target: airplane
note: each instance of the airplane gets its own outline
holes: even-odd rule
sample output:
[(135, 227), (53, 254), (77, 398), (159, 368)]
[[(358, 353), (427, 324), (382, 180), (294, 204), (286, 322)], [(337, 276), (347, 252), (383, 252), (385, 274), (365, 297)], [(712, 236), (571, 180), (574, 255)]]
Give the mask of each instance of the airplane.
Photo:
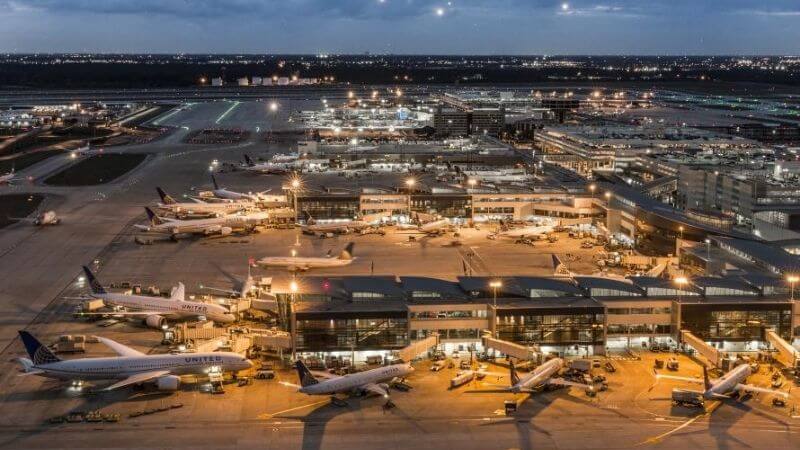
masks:
[(346, 234), (352, 231), (359, 231), (373, 226), (368, 222), (363, 220), (341, 220), (329, 223), (319, 223), (307, 212), (305, 212), (306, 218), (306, 224), (301, 226), (301, 231), (306, 234), (314, 234), (337, 233)]
[(150, 225), (133, 225), (138, 229), (147, 232), (169, 234), (172, 239), (176, 239), (180, 234), (197, 234), (205, 236), (216, 235), (227, 236), (237, 229), (249, 230), (269, 219), (269, 214), (261, 212), (242, 215), (235, 214), (196, 220), (185, 220), (166, 218), (158, 216), (149, 208), (145, 207), (149, 219)]
[(413, 224), (399, 225), (399, 228), (428, 235), (439, 236), (448, 231), (450, 227), (450, 221), (446, 218), (430, 221), (422, 223), (419, 214), (415, 214)]
[(337, 257), (327, 257), (273, 256), (264, 257), (256, 262), (257, 265), (269, 267), (284, 267), (291, 271), (304, 271), (315, 268), (326, 268), (343, 267), (351, 264), (354, 258), (353, 253), (354, 243), (350, 241)]
[(248, 276), (242, 281), (239, 289), (223, 289), (202, 285), (200, 285), (200, 288), (224, 293), (240, 299), (244, 299), (251, 295), (255, 295), (253, 291), (255, 291), (257, 287), (255, 281), (250, 272), (251, 264), (248, 264)]
[(32, 223), (35, 225), (40, 226), (55, 225), (59, 224), (61, 220), (54, 211), (50, 210), (43, 212), (39, 214), (34, 218), (23, 218), (9, 217), (10, 220), (25, 221)]
[(210, 320), (219, 323), (231, 323), (236, 320), (235, 316), (222, 306), (208, 303), (185, 300), (185, 287), (181, 282), (172, 290), (170, 298), (112, 293), (107, 291), (88, 267), (82, 266), (90, 287), (90, 297), (102, 300), (106, 306), (125, 308), (126, 312), (96, 313), (81, 313), (85, 315), (110, 315), (141, 316), (145, 325), (152, 328), (162, 329), (166, 324), (168, 319), (185, 319)]
[(224, 214), (238, 212), (246, 209), (253, 205), (251, 201), (212, 202), (205, 202), (195, 199), (191, 202), (178, 202), (159, 187), (155, 187), (162, 201), (157, 207), (175, 214), (204, 215)]
[(554, 230), (554, 225), (535, 225), (531, 226), (527, 226), (508, 230), (497, 233), (497, 237), (516, 238), (534, 238), (552, 233)]
[(266, 174), (285, 174), (296, 167), (295, 162), (285, 162), (279, 163), (269, 162), (255, 163), (248, 154), (244, 154), (245, 163), (242, 167), (244, 170)]
[(395, 364), (356, 373), (339, 376), (326, 373), (312, 373), (301, 360), (297, 360), (295, 364), (300, 383), (298, 391), (310, 395), (334, 395), (342, 393), (375, 393), (386, 399), (387, 406), (391, 406), (388, 382), (396, 378), (402, 378), (409, 375), (415, 370), (410, 363)]
[(257, 202), (262, 200), (263, 195), (269, 192), (269, 190), (255, 193), (242, 193), (229, 190), (225, 188), (220, 188), (214, 175), (212, 174), (211, 176), (214, 188), (213, 193), (218, 198), (229, 200), (244, 200), (252, 202)]
[(148, 355), (110, 339), (99, 337), (97, 339), (119, 355), (114, 357), (99, 357), (63, 360), (57, 356), (28, 332), (20, 330), (19, 334), (30, 358), (18, 358), (26, 375), (35, 375), (62, 380), (82, 381), (87, 380), (119, 380), (101, 390), (106, 391), (153, 381), (159, 390), (174, 391), (180, 387), (180, 375), (203, 375), (215, 368), (227, 372), (236, 372), (251, 368), (253, 364), (240, 354), (228, 352), (210, 352), (186, 354), (162, 354)]
[(656, 379), (669, 379), (693, 383), (702, 384), (705, 391), (697, 391), (685, 389), (674, 389), (673, 394), (696, 394), (707, 400), (722, 400), (732, 398), (732, 394), (737, 391), (741, 394), (747, 392), (757, 392), (778, 395), (788, 399), (788, 393), (760, 387), (750, 384), (745, 384), (747, 379), (752, 373), (752, 369), (749, 364), (743, 363), (729, 371), (720, 377), (714, 380), (709, 380), (707, 369), (703, 364), (703, 379), (657, 374)]
[[(553, 277), (558, 278), (574, 278), (578, 276), (599, 277), (613, 279), (626, 282), (630, 282), (625, 276), (609, 272), (596, 272), (589, 275), (584, 275), (576, 274), (567, 267), (556, 254), (551, 254), (553, 269)], [(659, 277), (662, 273), (666, 266), (666, 264), (659, 264), (645, 273), (643, 276), (650, 277)]]
[[(496, 393), (501, 392), (522, 393), (532, 393), (538, 388), (548, 384), (566, 386), (575, 386), (593, 390), (593, 386), (581, 383), (574, 382), (558, 377), (560, 370), (565, 367), (565, 363), (563, 359), (559, 358), (554, 358), (540, 365), (527, 374), (521, 377), (517, 374), (514, 363), (510, 360), (510, 386), (503, 386), (497, 389), (481, 390), (469, 391), (475, 393)], [(498, 374), (486, 372), (491, 375), (498, 375)]]

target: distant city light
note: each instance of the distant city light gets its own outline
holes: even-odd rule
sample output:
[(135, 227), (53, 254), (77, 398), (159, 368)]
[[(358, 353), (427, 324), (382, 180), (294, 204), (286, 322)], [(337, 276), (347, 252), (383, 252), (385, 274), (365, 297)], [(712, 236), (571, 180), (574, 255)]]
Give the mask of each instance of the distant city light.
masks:
[(436, 15), (441, 17), (442, 16), (446, 13), (445, 12), (444, 8), (437, 8), (435, 11)]
[(563, 3), (561, 4), (561, 8), (564, 12), (565, 11), (569, 10), (570, 7), (568, 3)]

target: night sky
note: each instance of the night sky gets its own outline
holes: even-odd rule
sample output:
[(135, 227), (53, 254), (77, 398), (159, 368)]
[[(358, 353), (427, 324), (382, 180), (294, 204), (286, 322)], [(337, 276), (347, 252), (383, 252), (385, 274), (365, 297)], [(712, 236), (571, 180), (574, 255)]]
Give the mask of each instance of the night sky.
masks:
[(782, 54), (800, 54), (800, 0), (623, 0), (619, 1), (475, 0), (432, 1), (424, 0), (79, 0), (0, 0), (0, 52), (261, 53), (310, 53), (479, 54)]

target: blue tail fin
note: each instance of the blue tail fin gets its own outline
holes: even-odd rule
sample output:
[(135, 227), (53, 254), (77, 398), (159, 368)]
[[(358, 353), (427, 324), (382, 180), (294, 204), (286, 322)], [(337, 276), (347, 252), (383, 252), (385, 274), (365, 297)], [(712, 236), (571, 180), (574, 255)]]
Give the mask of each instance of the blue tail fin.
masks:
[(160, 187), (156, 187), (156, 189), (161, 199), (164, 204), (172, 204), (176, 201), (161, 188)]
[(51, 350), (42, 344), (32, 335), (26, 331), (20, 330), (18, 332), (29, 355), (34, 365), (39, 365), (52, 363), (62, 361)]
[(87, 266), (83, 266), (83, 270), (87, 278), (92, 293), (97, 294), (103, 294), (107, 293), (95, 276)]
[(317, 384), (319, 382), (313, 375), (310, 371), (302, 361), (298, 359), (295, 364), (300, 382), (301, 386), (304, 387), (311, 385)]

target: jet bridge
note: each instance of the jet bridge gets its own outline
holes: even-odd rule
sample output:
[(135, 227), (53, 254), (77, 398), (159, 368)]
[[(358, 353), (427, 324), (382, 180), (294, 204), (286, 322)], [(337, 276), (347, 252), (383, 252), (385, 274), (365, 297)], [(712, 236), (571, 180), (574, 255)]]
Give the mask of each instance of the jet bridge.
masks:
[(540, 353), (539, 349), (536, 347), (526, 346), (503, 340), (492, 337), (490, 333), (488, 333), (483, 335), (482, 340), (483, 346), (488, 349), (492, 349), (509, 356), (524, 361), (533, 360), (537, 359)]
[(424, 339), (412, 342), (407, 346), (400, 350), (396, 351), (397, 358), (406, 362), (410, 362), (419, 355), (438, 345), (438, 334), (434, 334)]
[(691, 347), (715, 366), (721, 368), (723, 365), (723, 360), (727, 359), (727, 354), (721, 352), (698, 337), (688, 330), (680, 330), (681, 342)]
[(791, 368), (799, 368), (800, 364), (800, 353), (789, 343), (782, 338), (773, 330), (766, 330), (766, 336), (767, 340), (778, 352), (780, 356), (780, 361), (788, 367)]

